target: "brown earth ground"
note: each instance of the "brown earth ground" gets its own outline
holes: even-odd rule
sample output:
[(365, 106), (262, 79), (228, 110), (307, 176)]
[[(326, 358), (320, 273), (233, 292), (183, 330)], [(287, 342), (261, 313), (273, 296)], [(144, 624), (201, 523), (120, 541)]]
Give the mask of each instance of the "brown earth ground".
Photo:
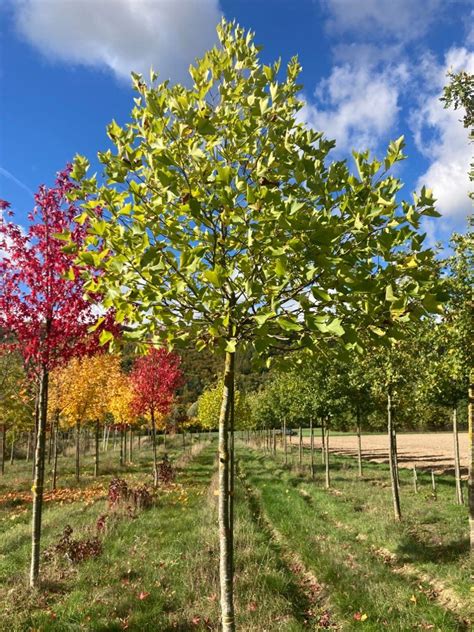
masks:
[[(411, 433), (403, 434), (399, 433), (397, 437), (397, 446), (399, 467), (412, 468), (415, 464), (418, 469), (432, 469), (438, 472), (454, 471), (454, 458), (453, 435), (449, 433)], [(364, 459), (380, 463), (388, 463), (387, 435), (362, 435), (362, 455)], [(330, 437), (329, 446), (331, 452), (349, 456), (357, 456), (357, 436), (341, 436), (335, 435)], [(463, 475), (467, 473), (468, 463), (468, 433), (459, 433), (460, 458)], [(321, 448), (321, 439), (315, 433), (315, 448)], [(309, 445), (309, 437), (304, 437), (304, 444)], [(293, 446), (298, 441), (297, 437), (292, 437)]]

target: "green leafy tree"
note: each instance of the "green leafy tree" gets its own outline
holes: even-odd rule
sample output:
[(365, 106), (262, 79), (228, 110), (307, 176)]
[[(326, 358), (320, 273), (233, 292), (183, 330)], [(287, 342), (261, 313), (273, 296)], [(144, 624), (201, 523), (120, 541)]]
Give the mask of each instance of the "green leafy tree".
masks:
[[(335, 144), (298, 121), (299, 62), (292, 58), (284, 74), (279, 63), (262, 65), (252, 34), (224, 21), (218, 28), (220, 44), (190, 67), (191, 86), (158, 82), (153, 72), (149, 86), (139, 75), (132, 75), (137, 95), (130, 123), (121, 128), (114, 120), (107, 130), (114, 148), (98, 155), (105, 171), (105, 183), (86, 177), (88, 162), (77, 157), (72, 175), (82, 183), (76, 193), (84, 199), (83, 212), (77, 221), (90, 221), (89, 249), (80, 256), (85, 265), (92, 265), (102, 273), (89, 277), (88, 290), (102, 292), (105, 307), (114, 306), (118, 320), (132, 326), (128, 337), (185, 346), (191, 340), (198, 349), (210, 348), (224, 360), (224, 388), (219, 424), (219, 516), (222, 625), (224, 632), (234, 630), (232, 539), (229, 442), (236, 352), (249, 344), (263, 357), (275, 349), (313, 348), (319, 340), (341, 338), (346, 345), (362, 349), (358, 333), (362, 328), (375, 340), (391, 333), (404, 320), (415, 319), (437, 302), (430, 289), (432, 252), (424, 250), (417, 229), (420, 216), (436, 214), (430, 192), (423, 189), (412, 205), (396, 201), (402, 183), (387, 172), (402, 158), (403, 138), (391, 144), (383, 161), (370, 160), (368, 153), (354, 154), (355, 172), (343, 161), (328, 163), (328, 154)], [(93, 212), (98, 205), (105, 210), (101, 219)]]

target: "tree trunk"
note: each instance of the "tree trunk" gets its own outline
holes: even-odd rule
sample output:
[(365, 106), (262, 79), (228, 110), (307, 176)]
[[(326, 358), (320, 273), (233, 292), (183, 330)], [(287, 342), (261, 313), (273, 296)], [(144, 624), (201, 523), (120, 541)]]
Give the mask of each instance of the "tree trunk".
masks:
[(76, 431), (75, 454), (75, 472), (76, 482), (80, 482), (80, 421), (76, 421)]
[(123, 426), (121, 426), (120, 431), (120, 443), (119, 460), (120, 466), (124, 466), (124, 447), (123, 432), (124, 434)]
[(59, 421), (57, 417), (54, 426), (54, 437), (53, 456), (53, 460), (52, 483), (52, 490), (55, 490), (57, 485), (57, 472), (58, 450), (58, 441), (59, 427), (58, 429)]
[(230, 476), (229, 431), (229, 420), (232, 403), (234, 379), (234, 370), (235, 354), (226, 352), (225, 360), (223, 392), (219, 420), (219, 444), (218, 451), (219, 457), (218, 478), (219, 482), (218, 511), (220, 559), (220, 580), (222, 632), (235, 632), (235, 625), (233, 595), (233, 575), (231, 545), (232, 541), (232, 526), (229, 522)]
[(286, 423), (286, 419), (284, 419), (283, 426), (283, 437), (284, 451), (285, 465), (287, 465), (288, 461), (288, 452), (287, 439), (287, 435), (286, 431), (287, 431)]
[(5, 471), (6, 446), (6, 425), (2, 423), (2, 430), (1, 435), (2, 441), (0, 454), (1, 456), (1, 464), (0, 466), (1, 470), (1, 474), (4, 475)]
[(453, 407), (453, 429), (454, 451), (455, 474), (456, 496), (456, 502), (461, 505), (464, 504), (460, 466), (459, 441), (458, 434), (457, 413), (457, 409)]
[(468, 486), (469, 519), (470, 527), (470, 543), (471, 559), (474, 551), (474, 381), (473, 383), (474, 373), (471, 369), (470, 382), (468, 396), (468, 431), (470, 458), (469, 463)]
[(37, 395), (35, 399), (35, 422), (33, 438), (33, 447), (32, 470), (31, 474), (33, 479), (35, 474), (35, 461), (36, 457), (37, 439), (38, 434), (39, 416), (39, 396)]
[(29, 462), (31, 449), (31, 436), (32, 434), (30, 430), (27, 434), (27, 441), (26, 458), (26, 462)]
[(358, 450), (358, 473), (359, 477), (362, 477), (363, 475), (362, 454), (361, 437), (361, 435), (360, 414), (358, 408), (357, 411), (357, 428)]
[(10, 465), (13, 465), (15, 457), (15, 432), (16, 431), (12, 430), (11, 448), (10, 459)]
[(302, 467), (303, 453), (303, 443), (302, 432), (302, 428), (300, 425), (299, 430), (299, 465), (300, 469)]
[(400, 489), (400, 479), (399, 470), (398, 457), (397, 434), (395, 425), (392, 419), (393, 446), (394, 468), (395, 468), (396, 480), (399, 491)]
[(327, 419), (325, 422), (325, 487), (330, 489), (330, 477), (329, 456), (329, 423)]
[(123, 440), (124, 446), (123, 444), (123, 449), (124, 465), (127, 461), (128, 456), (127, 445), (127, 427), (125, 426), (123, 433)]
[(387, 395), (387, 423), (389, 446), (389, 458), (393, 505), (395, 518), (397, 521), (401, 521), (401, 514), (399, 490), (399, 486), (397, 481), (397, 477), (395, 461), (395, 453), (392, 410), (392, 402), (391, 389), (389, 388)]
[(228, 546), (229, 554), (229, 558), (228, 562), (232, 577), (233, 579), (234, 571), (234, 532), (233, 528), (234, 522), (234, 500), (235, 478), (235, 442), (234, 438), (235, 424), (235, 385), (232, 381), (230, 396), (229, 427), (229, 498), (228, 505), (229, 517), (228, 521), (229, 525), (229, 541)]
[(45, 460), (45, 440), (48, 400), (48, 388), (49, 376), (46, 367), (42, 367), (40, 375), (38, 401), (38, 419), (36, 448), (35, 467), (32, 491), (33, 495), (32, 510), (32, 540), (31, 561), (29, 583), (32, 588), (37, 587), (39, 580), (40, 548), (42, 516)]
[(313, 480), (315, 475), (314, 464), (314, 434), (313, 421), (311, 416), (310, 423), (310, 465), (311, 477)]
[(53, 444), (52, 446), (53, 434), (53, 430), (52, 423), (50, 423), (49, 433), (48, 448), (48, 466), (51, 462)]
[(321, 461), (324, 466), (325, 462), (325, 452), (326, 454), (325, 445), (325, 422), (324, 418), (321, 418)]
[(100, 431), (99, 422), (100, 421), (96, 420), (95, 425), (95, 446), (94, 469), (94, 477), (97, 478), (99, 474), (99, 451)]
[(129, 462), (132, 463), (133, 457), (133, 432), (132, 428), (130, 428), (129, 447)]
[(157, 487), (158, 483), (158, 462), (157, 457), (156, 434), (156, 428), (154, 412), (152, 409), (151, 413), (152, 429), (152, 436), (153, 458), (153, 467), (154, 487)]

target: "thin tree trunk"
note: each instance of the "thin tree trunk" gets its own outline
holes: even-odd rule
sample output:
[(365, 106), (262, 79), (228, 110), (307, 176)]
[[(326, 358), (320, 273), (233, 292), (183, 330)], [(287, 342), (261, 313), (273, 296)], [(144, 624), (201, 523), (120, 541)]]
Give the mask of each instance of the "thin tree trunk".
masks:
[(151, 411), (152, 431), (152, 435), (153, 457), (153, 467), (154, 487), (157, 487), (158, 483), (158, 462), (157, 457), (156, 434), (156, 427), (155, 420), (154, 411)]
[(80, 421), (76, 421), (76, 431), (75, 454), (75, 473), (76, 481), (79, 482), (80, 480)]
[(38, 419), (36, 449), (35, 468), (32, 490), (33, 494), (32, 511), (32, 540), (31, 561), (29, 582), (31, 587), (36, 587), (39, 582), (40, 548), (44, 481), (45, 457), (45, 440), (48, 399), (48, 388), (49, 376), (46, 367), (42, 367), (40, 375), (38, 402)]
[(302, 428), (300, 425), (299, 430), (299, 465), (300, 469), (302, 467), (303, 453), (303, 445), (302, 432)]
[(48, 466), (51, 462), (53, 444), (52, 446), (53, 436), (53, 430), (52, 423), (50, 423), (49, 431), (48, 446)]
[(314, 464), (314, 434), (313, 421), (311, 416), (310, 421), (310, 465), (311, 477), (313, 480), (315, 475)]
[(325, 463), (325, 422), (324, 418), (321, 418), (321, 461), (324, 466)]
[(120, 444), (119, 449), (120, 447), (119, 456), (119, 460), (120, 466), (124, 466), (124, 447), (123, 432), (124, 434), (123, 426), (121, 426), (120, 431)]
[(11, 448), (10, 461), (10, 465), (13, 465), (15, 457), (15, 432), (16, 431), (12, 430)]
[(453, 409), (453, 429), (454, 451), (455, 473), (456, 495), (456, 502), (461, 505), (464, 504), (460, 466), (459, 442), (458, 433), (457, 414), (457, 410), (455, 406)]
[(330, 489), (331, 480), (330, 482), (329, 451), (329, 424), (327, 419), (325, 422), (325, 487)]
[(235, 478), (235, 442), (234, 438), (235, 424), (235, 385), (232, 381), (230, 396), (229, 427), (229, 500), (228, 504), (229, 518), (229, 524), (228, 561), (232, 579), (234, 574), (234, 500)]
[(28, 431), (27, 436), (27, 443), (26, 456), (25, 458), (26, 462), (29, 462), (31, 446), (31, 431)]
[(94, 469), (94, 477), (97, 478), (99, 474), (99, 449), (100, 433), (99, 420), (96, 420), (95, 425), (95, 446)]
[(1, 474), (4, 475), (5, 471), (6, 448), (6, 425), (2, 423), (2, 430), (1, 434), (2, 438), (1, 453)]
[(39, 416), (39, 393), (35, 398), (35, 418), (34, 416), (35, 421), (33, 439), (33, 447), (32, 470), (31, 475), (34, 479), (35, 471), (35, 461), (36, 457), (37, 439), (38, 434)]
[(357, 428), (358, 450), (358, 473), (359, 477), (363, 476), (362, 454), (361, 437), (361, 433), (360, 416), (359, 409), (357, 409)]
[(52, 483), (52, 490), (55, 490), (57, 485), (57, 472), (58, 450), (58, 438), (59, 430), (58, 426), (59, 424), (59, 420), (57, 416), (54, 426), (54, 437), (53, 456), (53, 460)]
[(284, 451), (285, 465), (287, 465), (288, 461), (288, 453), (287, 438), (287, 434), (286, 419), (284, 419), (283, 426), (283, 433)]
[(468, 393), (468, 431), (470, 458), (469, 463), (468, 486), (469, 521), (470, 525), (470, 545), (471, 559), (474, 552), (474, 384), (473, 380), (474, 376), (474, 371), (471, 370), (469, 390)]
[(230, 496), (229, 483), (230, 478), (229, 429), (229, 420), (233, 394), (235, 353), (226, 352), (225, 360), (223, 393), (219, 419), (219, 457), (218, 478), (219, 482), (218, 511), (220, 559), (220, 581), (222, 632), (235, 632), (235, 623), (233, 597), (233, 575), (231, 547), (232, 538), (231, 531), (232, 527), (229, 523), (229, 500)]
[(394, 423), (392, 423), (393, 443), (393, 448), (394, 464), (396, 476), (396, 481), (399, 489), (400, 491), (400, 479), (398, 459), (398, 455), (397, 436), (396, 428)]
[(132, 428), (130, 428), (129, 447), (129, 459), (130, 463), (132, 463), (133, 457), (133, 432)]
[(123, 449), (124, 465), (127, 461), (128, 454), (127, 445), (127, 427), (125, 426), (123, 433), (123, 443), (124, 441)]
[(113, 451), (117, 450), (116, 449), (117, 437), (117, 428), (114, 428), (113, 443)]
[(418, 492), (418, 478), (417, 474), (416, 465), (414, 465), (413, 468), (413, 479), (414, 491), (416, 495)]
[(392, 401), (391, 390), (389, 387), (387, 394), (387, 423), (389, 446), (389, 458), (393, 505), (395, 518), (397, 521), (401, 521), (401, 514), (399, 490), (399, 486), (397, 480), (395, 460), (395, 450), (394, 441), (392, 407)]

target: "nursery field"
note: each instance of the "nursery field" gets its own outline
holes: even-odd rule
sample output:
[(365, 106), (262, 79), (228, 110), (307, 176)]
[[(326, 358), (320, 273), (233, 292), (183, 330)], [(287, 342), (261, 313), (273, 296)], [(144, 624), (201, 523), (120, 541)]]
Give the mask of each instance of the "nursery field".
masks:
[[(413, 467), (431, 469), (441, 472), (453, 469), (453, 433), (443, 433), (397, 433), (397, 451), (399, 467), (409, 468)], [(364, 459), (369, 459), (374, 462), (389, 463), (389, 458), (386, 433), (378, 434), (372, 434), (364, 435), (362, 441), (362, 454)], [(339, 434), (331, 435), (330, 442), (330, 449), (340, 454), (352, 456), (357, 456), (357, 436), (353, 434)], [(460, 463), (462, 468), (467, 472), (468, 462), (468, 433), (459, 433)], [(320, 449), (322, 443), (316, 436), (314, 445)], [(309, 445), (309, 437), (304, 437), (304, 442)]]
[[(239, 629), (251, 632), (322, 630), (469, 630), (473, 615), (469, 578), (469, 548), (466, 507), (455, 504), (453, 476), (438, 474), (436, 495), (432, 494), (430, 473), (419, 471), (418, 491), (415, 495), (409, 470), (399, 471), (403, 522), (393, 522), (388, 466), (366, 461), (362, 481), (357, 475), (356, 459), (331, 453), (331, 489), (324, 489), (324, 468), (317, 454), (314, 480), (310, 475), (307, 449), (300, 466), (295, 452), (286, 465), (281, 447), (275, 456), (256, 443), (236, 442), (235, 525), (235, 601)], [(108, 485), (117, 472), (131, 490), (152, 489), (152, 452), (146, 441), (134, 446), (132, 463), (118, 467), (118, 452), (111, 447), (101, 454), (101, 474), (94, 479), (92, 454), (83, 456), (80, 485), (75, 485), (73, 457), (60, 457), (58, 491), (45, 497), (41, 586), (35, 590), (27, 589), (30, 546), (30, 507), (31, 465), (20, 460), (7, 467), (0, 484), (0, 574), (1, 630), (18, 631), (132, 630), (187, 631), (219, 630), (216, 437), (201, 434), (183, 444), (181, 436), (168, 441), (166, 447), (176, 478), (162, 481), (148, 504), (116, 503)], [(69, 525), (74, 530), (65, 542), (64, 529)]]

